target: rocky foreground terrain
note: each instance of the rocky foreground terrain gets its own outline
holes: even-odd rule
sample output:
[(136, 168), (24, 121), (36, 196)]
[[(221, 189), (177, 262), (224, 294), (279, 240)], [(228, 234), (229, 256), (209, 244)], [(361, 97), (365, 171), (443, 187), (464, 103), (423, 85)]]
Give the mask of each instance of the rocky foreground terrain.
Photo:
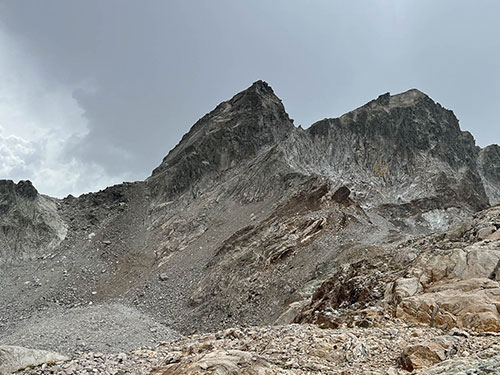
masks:
[(258, 81), (199, 120), (145, 181), (120, 184), (95, 193), (57, 199), (41, 195), (29, 181), (0, 181), (0, 374), (19, 370), (27, 374), (399, 374), (414, 372), (429, 374), (500, 374), (500, 164), (500, 146), (477, 147), (471, 134), (461, 131), (455, 115), (416, 89), (395, 95), (386, 94), (336, 119), (323, 119), (305, 130), (294, 126), (278, 97), (265, 82)]

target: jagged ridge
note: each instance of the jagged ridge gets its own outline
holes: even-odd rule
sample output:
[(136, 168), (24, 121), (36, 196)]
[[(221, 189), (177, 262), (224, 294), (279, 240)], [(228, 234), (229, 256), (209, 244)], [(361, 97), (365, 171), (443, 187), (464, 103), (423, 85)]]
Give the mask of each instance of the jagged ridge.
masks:
[[(102, 192), (58, 200), (38, 195), (29, 199), (31, 189), (19, 188), (11, 204), (26, 220), (39, 219), (47, 223), (56, 220), (39, 214), (41, 204), (51, 204), (51, 212), (68, 232), (53, 247), (29, 247), (25, 260), (18, 259), (2, 269), (0, 313), (0, 332), (13, 329), (10, 338), (22, 336), (39, 345), (47, 345), (48, 340), (26, 336), (19, 327), (34, 314), (60, 316), (56, 310), (87, 306), (118, 302), (142, 311), (183, 333), (214, 330), (236, 324), (269, 324), (279, 317), (285, 321), (297, 314), (318, 287), (335, 273), (343, 275), (338, 265), (372, 258), (377, 272), (386, 260), (386, 248), (414, 236), (441, 230), (498, 199), (498, 145), (480, 151), (470, 134), (460, 131), (455, 115), (415, 89), (395, 96), (387, 94), (337, 119), (324, 119), (305, 130), (294, 127), (281, 102), (266, 83), (259, 81), (216, 108), (197, 122), (146, 181), (112, 187)], [(18, 242), (27, 226), (4, 214), (0, 217), (15, 228), (17, 235), (0, 238), (2, 248), (13, 254), (17, 250), (4, 244)], [(112, 335), (103, 334), (98, 347), (117, 347)], [(54, 350), (68, 351), (83, 350), (54, 339)], [(158, 338), (146, 331), (138, 333), (140, 343)], [(62, 332), (61, 336), (75, 337), (73, 332)]]
[(271, 87), (263, 81), (257, 81), (252, 86), (236, 95), (231, 99), (218, 105), (214, 110), (200, 119), (182, 139), (178, 145), (170, 152), (148, 180), (154, 191), (167, 197), (171, 197), (181, 193), (203, 176), (229, 168), (241, 161), (253, 158), (265, 147), (281, 142), (293, 128), (293, 124), (287, 114), (281, 101), (274, 93)]

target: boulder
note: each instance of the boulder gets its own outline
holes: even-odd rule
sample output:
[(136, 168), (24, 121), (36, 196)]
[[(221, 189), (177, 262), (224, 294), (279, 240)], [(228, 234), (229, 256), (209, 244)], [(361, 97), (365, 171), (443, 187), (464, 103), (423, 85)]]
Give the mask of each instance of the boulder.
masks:
[(404, 298), (412, 296), (422, 292), (423, 291), (422, 286), (418, 278), (413, 277), (411, 278), (401, 278), (392, 283), (389, 284), (386, 290), (385, 295), (385, 299), (394, 299), (398, 301)]
[(423, 343), (409, 346), (404, 349), (401, 358), (401, 364), (403, 368), (408, 371), (412, 371), (425, 368), (445, 360), (446, 359), (445, 348), (439, 344), (432, 342), (425, 342)]
[[(396, 317), (412, 321), (450, 329), (454, 327), (471, 329), (479, 331), (500, 332), (500, 249), (495, 241), (475, 242), (464, 248), (457, 248), (443, 249), (443, 242), (436, 248), (431, 247), (420, 255), (406, 273), (406, 277), (400, 278), (391, 283), (387, 284), (385, 299), (396, 307), (395, 312)], [(482, 226), (484, 230), (481, 235), (490, 236), (496, 227), (492, 226)], [(450, 231), (456, 231), (462, 227), (458, 226)]]
[(492, 225), (491, 225), (482, 228), (478, 230), (477, 237), (480, 240), (484, 240), (488, 238), (490, 236), (496, 231), (496, 227)]
[(168, 281), (169, 277), (170, 276), (166, 273), (160, 273), (158, 276), (159, 280), (162, 281)]
[(496, 241), (500, 240), (500, 229), (498, 230), (497, 230), (488, 236), (487, 239), (491, 241)]
[(332, 197), (333, 200), (339, 203), (343, 203), (347, 201), (351, 192), (346, 186), (343, 186), (338, 189), (335, 192)]
[(214, 350), (214, 351), (188, 358), (184, 358), (181, 362), (175, 363), (155, 370), (153, 374), (164, 375), (200, 375), (205, 374), (230, 375), (268, 375), (291, 374), (291, 373), (269, 363), (254, 353), (237, 350)]
[(429, 289), (429, 292), (403, 299), (396, 309), (396, 316), (410, 321), (430, 324), (434, 326), (449, 328), (457, 327), (490, 332), (500, 332), (500, 284), (494, 280), (484, 279), (472, 279), (439, 284)]
[(464, 249), (436, 250), (431, 253), (425, 254), (418, 259), (410, 273), (414, 274), (420, 278), (420, 282), (426, 287), (442, 280), (482, 278), (489, 278), (500, 260), (500, 251), (496, 248), (492, 247), (472, 245)]
[(454, 226), (447, 231), (445, 235), (447, 239), (451, 240), (452, 241), (458, 241), (463, 240), (464, 236), (470, 231), (471, 231), (473, 227), (471, 222), (469, 221), (463, 221)]
[(301, 300), (303, 301), (298, 301), (294, 302), (289, 305), (287, 310), (282, 313), (275, 321), (274, 324), (276, 325), (289, 324), (293, 322), (296, 316), (298, 316), (302, 310), (306, 307), (309, 301), (307, 300)]
[(60, 354), (42, 350), (37, 350), (14, 346), (6, 346), (2, 345), (0, 348), (0, 375), (5, 375), (30, 366), (35, 366), (47, 363), (69, 360), (69, 358)]

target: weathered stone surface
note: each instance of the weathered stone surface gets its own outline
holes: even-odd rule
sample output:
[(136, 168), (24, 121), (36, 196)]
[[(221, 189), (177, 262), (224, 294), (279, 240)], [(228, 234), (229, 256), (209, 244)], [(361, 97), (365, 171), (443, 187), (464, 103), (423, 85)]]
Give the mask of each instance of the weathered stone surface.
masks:
[(271, 375), (290, 374), (292, 373), (270, 364), (255, 353), (247, 352), (236, 350), (218, 350), (195, 356), (186, 362), (179, 364), (172, 364), (165, 367), (157, 369), (152, 373), (160, 375), (200, 375), (210, 373), (221, 375)]
[(445, 349), (441, 345), (431, 342), (409, 346), (404, 349), (401, 358), (402, 368), (408, 371), (412, 371), (428, 367), (439, 362), (446, 360)]
[(486, 239), (492, 235), (497, 229), (495, 226), (491, 225), (480, 229), (477, 234), (477, 238), (480, 240), (482, 240)]
[(205, 177), (213, 179), (218, 176), (209, 176), (231, 167), (243, 160), (256, 157), (265, 147), (273, 146), (283, 140), (294, 128), (293, 124), (285, 110), (281, 101), (274, 93), (271, 87), (263, 81), (257, 81), (249, 88), (236, 95), (231, 99), (218, 105), (214, 110), (200, 119), (182, 139), (178, 145), (170, 151), (159, 167), (154, 170), (148, 182), (155, 194), (170, 199), (190, 188)]
[[(434, 328), (413, 328), (398, 324), (391, 327), (379, 328), (322, 329), (308, 325), (291, 325), (275, 327), (252, 327), (226, 330), (204, 335), (195, 335), (170, 342), (166, 342), (155, 348), (143, 348), (127, 353), (110, 354), (88, 353), (80, 354), (72, 360), (56, 365), (27, 370), (22, 373), (39, 375), (76, 373), (131, 374), (143, 375), (150, 374), (260, 374), (321, 375), (402, 375), (408, 373), (401, 368), (401, 353), (407, 355), (411, 366), (426, 366), (417, 371), (437, 374), (435, 368), (451, 370), (461, 363), (468, 369), (480, 358), (490, 369), (500, 348), (497, 336), (457, 336), (443, 335), (441, 330)], [(448, 374), (458, 374), (451, 372), (444, 372)]]
[(492, 205), (500, 204), (500, 146), (495, 144), (482, 148), (478, 161), (485, 189), (489, 197), (490, 203)]
[[(445, 234), (429, 239), (429, 243), (420, 245), (422, 249), (420, 254), (406, 271), (407, 277), (397, 279), (388, 285), (385, 298), (394, 304), (396, 317), (412, 321), (448, 328), (456, 327), (491, 332), (500, 332), (500, 285), (499, 281), (500, 255), (500, 241), (496, 239), (482, 240), (496, 229), (495, 224), (500, 214), (500, 207), (495, 207), (480, 213), (477, 218), (465, 225), (458, 225)], [(403, 292), (397, 293), (397, 285), (422, 285), (418, 292), (414, 288), (402, 288)], [(460, 247), (455, 247), (455, 243)]]
[(49, 252), (55, 249), (64, 239), (67, 233), (67, 225), (58, 213), (57, 200), (39, 194), (30, 181), (21, 181), (16, 184), (10, 180), (0, 180), (0, 264), (17, 264), (32, 260), (40, 256), (45, 252)]
[(31, 366), (37, 366), (42, 364), (68, 360), (69, 358), (60, 354), (47, 351), (37, 350), (14, 346), (8, 346), (2, 345), (0, 348), (0, 375), (6, 375), (21, 369)]
[(500, 258), (500, 249), (488, 246), (471, 246), (463, 249), (437, 250), (434, 252), (425, 254), (419, 259), (418, 259), (412, 272), (419, 276), (420, 282), (426, 286), (444, 279), (448, 279), (489, 278), (493, 272)]
[(332, 199), (339, 203), (346, 202), (351, 192), (350, 191), (347, 187), (343, 186), (336, 190), (332, 197)]
[(500, 283), (485, 279), (470, 279), (457, 282), (444, 283), (433, 287), (423, 294), (406, 298), (397, 306), (396, 313), (397, 317), (417, 322), (425, 323), (435, 326), (449, 328), (456, 327), (472, 329), (480, 331), (500, 332), (500, 316), (499, 312), (500, 302)]
[(487, 237), (488, 240), (495, 241), (499, 241), (500, 239), (500, 230), (496, 230), (496, 231)]
[(422, 285), (421, 284), (419, 278), (415, 277), (410, 278), (402, 278), (395, 281), (394, 284), (390, 284), (390, 290), (393, 295), (393, 298), (400, 300), (406, 297), (412, 296), (423, 291)]
[(4, 199), (8, 197), (15, 198), (15, 194), (20, 196), (32, 200), (34, 199), (39, 195), (36, 189), (29, 180), (20, 180), (17, 184), (10, 180), (0, 180), (0, 196), (4, 196)]
[(500, 356), (490, 356), (485, 358), (463, 358), (446, 361), (422, 372), (423, 375), (452, 375), (463, 374), (486, 375), (494, 375), (498, 374), (498, 370), (500, 367)]

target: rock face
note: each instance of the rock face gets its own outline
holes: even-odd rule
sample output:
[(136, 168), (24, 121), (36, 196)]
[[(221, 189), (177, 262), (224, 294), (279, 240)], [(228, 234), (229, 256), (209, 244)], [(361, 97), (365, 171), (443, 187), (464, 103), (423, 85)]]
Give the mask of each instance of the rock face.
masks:
[(489, 197), (491, 206), (500, 203), (500, 193), (499, 189), (500, 183), (499, 177), (500, 173), (500, 147), (497, 145), (491, 145), (481, 150), (479, 160), (479, 165), (486, 191)]
[(70, 359), (67, 357), (59, 354), (46, 351), (36, 350), (15, 346), (0, 346), (0, 375), (6, 375), (21, 369), (31, 366), (35, 366), (47, 363), (54, 363), (60, 361), (64, 361)]
[[(396, 291), (391, 298), (397, 298), (396, 316), (407, 320), (426, 323), (437, 326), (466, 328), (481, 331), (500, 332), (500, 286), (498, 272), (500, 261), (500, 242), (496, 236), (496, 225), (500, 227), (500, 206), (482, 212), (472, 221), (468, 223), (468, 228), (461, 224), (444, 234), (444, 239), (432, 241), (431, 246), (426, 246), (421, 254), (407, 271), (408, 278), (396, 280), (394, 286), (405, 280), (412, 280), (419, 285), (403, 294)], [(464, 243), (464, 237), (469, 238)]]
[(436, 343), (431, 342), (429, 343), (425, 343), (409, 346), (404, 349), (401, 359), (402, 363), (402, 367), (406, 370), (411, 371), (428, 367), (435, 364), (443, 361), (446, 359), (445, 350), (442, 346)]
[(208, 353), (199, 355), (182, 364), (172, 364), (154, 371), (155, 374), (164, 375), (199, 375), (206, 374), (207, 371), (222, 375), (269, 375), (290, 374), (290, 372), (270, 364), (266, 361), (259, 357), (254, 353), (236, 350), (217, 350)]
[[(42, 324), (73, 328), (85, 338), (89, 328), (79, 331), (77, 313), (107, 311), (107, 306), (128, 309), (127, 316), (141, 316), (155, 331), (188, 334), (225, 329), (234, 325), (255, 326), (277, 323), (315, 323), (324, 328), (355, 329), (383, 327), (400, 322), (450, 329), (454, 327), (487, 332), (499, 331), (499, 233), (498, 207), (487, 209), (500, 199), (499, 146), (477, 147), (470, 133), (461, 131), (455, 115), (416, 89), (395, 95), (386, 94), (339, 118), (321, 120), (306, 130), (294, 127), (280, 100), (266, 82), (258, 81), (199, 120), (145, 181), (117, 185), (95, 193), (60, 200), (40, 195), (29, 182), (0, 181), (0, 337), (29, 340), (42, 349), (46, 343), (69, 354), (80, 350), (79, 343), (42, 329)], [(156, 363), (166, 371), (196, 372), (206, 365), (230, 374), (236, 362), (247, 366), (249, 373), (278, 371), (263, 349), (234, 346), (226, 357), (214, 348), (209, 363), (196, 356), (176, 363)], [(134, 343), (159, 342), (158, 335), (135, 331), (130, 337), (119, 324), (116, 335)], [(114, 339), (87, 343), (85, 350), (111, 351), (128, 348)], [(350, 336), (354, 352), (365, 353), (366, 347)], [(33, 325), (31, 332), (43, 332), (48, 336), (22, 333), (26, 321)], [(247, 352), (257, 355), (254, 367)]]
[(290, 156), (298, 166), (312, 168), (317, 173), (329, 176), (333, 179), (344, 181), (359, 198), (363, 197), (366, 203), (372, 205), (389, 205), (388, 210), (404, 209), (425, 212), (437, 207), (467, 207), (475, 210), (484, 208), (489, 204), (477, 166), (480, 150), (475, 145), (473, 137), (469, 133), (461, 131), (454, 113), (445, 109), (418, 90), (411, 90), (404, 93), (392, 96), (385, 94), (365, 105), (337, 119), (326, 119), (312, 125), (307, 131), (307, 141), (303, 142), (308, 151), (303, 150)]
[(154, 171), (148, 182), (156, 194), (168, 200), (189, 189), (196, 192), (196, 187), (205, 179), (214, 180), (223, 171), (233, 167), (241, 161), (254, 158), (264, 149), (280, 143), (294, 128), (292, 122), (289, 118), (280, 99), (276, 97), (271, 87), (263, 81), (257, 81), (248, 89), (234, 96), (231, 100), (221, 103), (211, 112), (200, 119), (182, 139), (180, 143), (174, 148)]
[(500, 241), (496, 236), (496, 226), (500, 217), (500, 205), (478, 213), (469, 221), (456, 225), (446, 232), (400, 243), (397, 247), (380, 246), (378, 253), (365, 258), (358, 256), (351, 261), (347, 261), (316, 290), (308, 304), (304, 305), (295, 318), (296, 323), (313, 323), (328, 327), (385, 325), (389, 316), (417, 324), (423, 324), (447, 330), (457, 328), (483, 332), (500, 332), (500, 285), (498, 276), (500, 261)]
[(35, 258), (45, 252), (56, 248), (66, 236), (67, 225), (57, 213), (57, 200), (52, 198), (40, 195), (29, 181), (21, 181), (17, 184), (10, 180), (0, 180), (0, 263), (9, 263), (23, 261)]

